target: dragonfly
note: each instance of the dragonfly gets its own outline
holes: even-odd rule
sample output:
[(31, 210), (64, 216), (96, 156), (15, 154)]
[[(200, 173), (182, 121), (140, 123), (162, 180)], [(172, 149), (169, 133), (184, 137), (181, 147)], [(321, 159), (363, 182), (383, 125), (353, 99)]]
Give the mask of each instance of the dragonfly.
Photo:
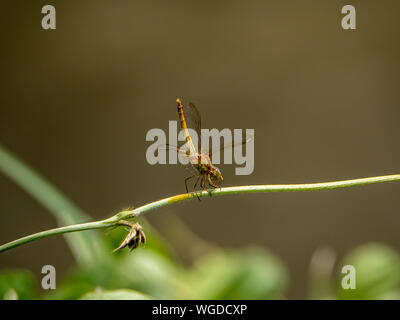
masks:
[[(184, 157), (188, 159), (190, 164), (194, 168), (196, 173), (184, 179), (186, 191), (189, 194), (188, 181), (192, 179), (196, 179), (193, 187), (193, 191), (199, 200), (201, 200), (196, 190), (197, 186), (200, 182), (200, 186), (203, 190), (207, 190), (207, 184), (213, 188), (220, 188), (223, 181), (224, 180), (220, 169), (211, 163), (212, 154), (211, 153), (201, 150), (201, 117), (199, 112), (195, 105), (190, 102), (184, 109), (184, 106), (179, 98), (176, 100), (178, 109), (179, 120), (185, 136), (187, 150), (183, 150), (182, 148), (178, 148), (175, 150)], [(198, 147), (197, 150), (190, 133), (189, 129), (192, 129), (197, 134), (198, 142)], [(244, 144), (251, 140), (251, 138), (245, 139), (241, 138), (240, 141), (235, 144)], [(219, 151), (226, 148), (234, 146), (234, 143), (222, 147)], [(168, 145), (169, 148), (173, 148), (173, 146)]]

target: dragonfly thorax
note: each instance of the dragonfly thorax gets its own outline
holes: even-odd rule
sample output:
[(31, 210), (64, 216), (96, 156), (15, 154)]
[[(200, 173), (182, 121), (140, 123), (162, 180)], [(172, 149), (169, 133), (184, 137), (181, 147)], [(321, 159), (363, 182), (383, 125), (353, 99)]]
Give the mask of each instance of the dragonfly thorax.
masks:
[(194, 168), (198, 171), (200, 175), (204, 175), (209, 177), (209, 180), (211, 180), (212, 185), (216, 186), (220, 186), (222, 184), (223, 178), (220, 170), (212, 164), (210, 157), (207, 153), (203, 152), (205, 153), (196, 153), (196, 155), (191, 157), (191, 163)]
[(201, 175), (208, 176), (214, 186), (219, 186), (222, 184), (223, 178), (220, 170), (216, 167), (209, 161), (210, 162), (203, 162), (197, 161), (199, 162), (192, 162), (192, 166), (198, 171), (199, 175)]

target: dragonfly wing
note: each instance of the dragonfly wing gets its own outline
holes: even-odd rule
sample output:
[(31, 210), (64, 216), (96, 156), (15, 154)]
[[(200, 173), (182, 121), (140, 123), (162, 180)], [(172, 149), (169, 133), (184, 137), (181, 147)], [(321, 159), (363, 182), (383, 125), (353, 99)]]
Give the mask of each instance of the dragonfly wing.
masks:
[(213, 150), (210, 153), (210, 158), (214, 152), (214, 154), (215, 154), (220, 152), (226, 149), (233, 149), (237, 146), (244, 145), (251, 141), (253, 139), (251, 136), (247, 136), (245, 131), (240, 134), (234, 135), (233, 140), (232, 142), (221, 146), (219, 149)]
[(197, 142), (197, 152), (200, 153), (201, 145), (201, 118), (200, 113), (196, 107), (191, 101), (184, 110), (185, 117), (187, 125), (188, 128), (194, 130), (194, 131), (197, 135), (197, 141), (193, 142), (193, 143)]
[(198, 154), (192, 154), (189, 152), (190, 150), (186, 148), (184, 148), (185, 144), (181, 147), (174, 146), (174, 145), (167, 144), (159, 147), (160, 150), (172, 150), (178, 153), (178, 155), (188, 159), (190, 163), (195, 162), (198, 160)]
[(176, 146), (170, 144), (166, 144), (159, 147), (160, 150), (171, 150), (175, 151), (183, 156), (189, 156), (186, 151), (182, 147), (180, 148)]

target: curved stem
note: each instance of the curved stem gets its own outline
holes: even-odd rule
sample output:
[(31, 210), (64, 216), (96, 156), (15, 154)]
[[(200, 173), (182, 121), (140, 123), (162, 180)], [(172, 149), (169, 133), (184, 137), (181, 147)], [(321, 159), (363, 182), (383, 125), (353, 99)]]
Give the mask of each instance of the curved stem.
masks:
[(72, 225), (48, 230), (30, 235), (13, 241), (0, 246), (0, 252), (2, 252), (30, 242), (36, 240), (60, 234), (86, 230), (107, 228), (119, 225), (119, 221), (125, 219), (130, 219), (138, 216), (146, 212), (178, 202), (199, 197), (214, 196), (243, 193), (268, 192), (308, 191), (332, 189), (359, 186), (377, 183), (400, 181), (400, 174), (390, 175), (349, 180), (319, 183), (301, 184), (273, 185), (256, 185), (229, 187), (199, 192), (197, 194), (191, 193), (181, 194), (156, 201), (131, 210), (122, 211), (107, 219), (98, 221)]
[(76, 224), (52, 229), (36, 233), (23, 237), (0, 246), (0, 252), (5, 251), (18, 246), (37, 240), (48, 237), (61, 234), (74, 232), (88, 230), (105, 228), (108, 226), (102, 221), (96, 221), (94, 222), (84, 223), (80, 224)]

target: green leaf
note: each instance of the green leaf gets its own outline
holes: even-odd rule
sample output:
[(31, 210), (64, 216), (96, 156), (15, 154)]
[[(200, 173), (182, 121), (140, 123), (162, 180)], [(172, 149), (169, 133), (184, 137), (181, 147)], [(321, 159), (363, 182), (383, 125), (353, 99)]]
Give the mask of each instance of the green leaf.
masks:
[(274, 256), (270, 253), (260, 248), (251, 248), (235, 251), (217, 251), (202, 258), (197, 262), (195, 268), (191, 273), (188, 281), (196, 290), (200, 299), (270, 299), (282, 297), (287, 281), (287, 275), (286, 270), (282, 263)]
[[(73, 203), (54, 186), (44, 178), (0, 145), (0, 171), (17, 184), (52, 213), (56, 218), (60, 226), (79, 223), (89, 220), (91, 218)], [(102, 239), (95, 231), (64, 235), (78, 263), (85, 265), (90, 265), (96, 263), (99, 259), (107, 257), (103, 246)]]
[(182, 268), (171, 260), (162, 255), (150, 250), (140, 248), (130, 252), (127, 250), (123, 250), (118, 259), (115, 259), (111, 262), (102, 262), (90, 267), (79, 267), (72, 271), (57, 284), (57, 289), (46, 294), (45, 299), (76, 299), (80, 297), (85, 293), (99, 286), (107, 290), (113, 290), (122, 288), (136, 290), (144, 293), (156, 298), (160, 298), (164, 299), (168, 298), (189, 297), (193, 296), (190, 290), (181, 279), (183, 272)]
[(150, 300), (154, 298), (134, 290), (129, 289), (109, 290), (104, 290), (101, 288), (96, 288), (95, 290), (84, 295), (79, 299), (84, 300)]
[(354, 266), (356, 274), (356, 289), (343, 289), (340, 285), (345, 274), (339, 274), (339, 283), (338, 295), (340, 299), (396, 299), (400, 298), (399, 294), (400, 290), (400, 257), (398, 253), (389, 247), (382, 244), (374, 243), (361, 246), (349, 254), (344, 260), (341, 266), (348, 265)]
[(121, 287), (133, 288), (159, 299), (179, 299), (184, 298), (189, 299), (194, 297), (193, 291), (196, 288), (190, 288), (182, 279), (185, 272), (180, 265), (167, 258), (162, 255), (150, 250), (144, 249), (136, 249), (131, 253), (126, 255), (124, 259), (119, 263), (117, 272), (120, 283), (118, 285)]
[(14, 270), (12, 271), (2, 271), (0, 274), (0, 299), (9, 299), (16, 295), (18, 299), (23, 300), (36, 299), (36, 294), (35, 290), (36, 286), (36, 282), (34, 276), (30, 272), (23, 270)]

